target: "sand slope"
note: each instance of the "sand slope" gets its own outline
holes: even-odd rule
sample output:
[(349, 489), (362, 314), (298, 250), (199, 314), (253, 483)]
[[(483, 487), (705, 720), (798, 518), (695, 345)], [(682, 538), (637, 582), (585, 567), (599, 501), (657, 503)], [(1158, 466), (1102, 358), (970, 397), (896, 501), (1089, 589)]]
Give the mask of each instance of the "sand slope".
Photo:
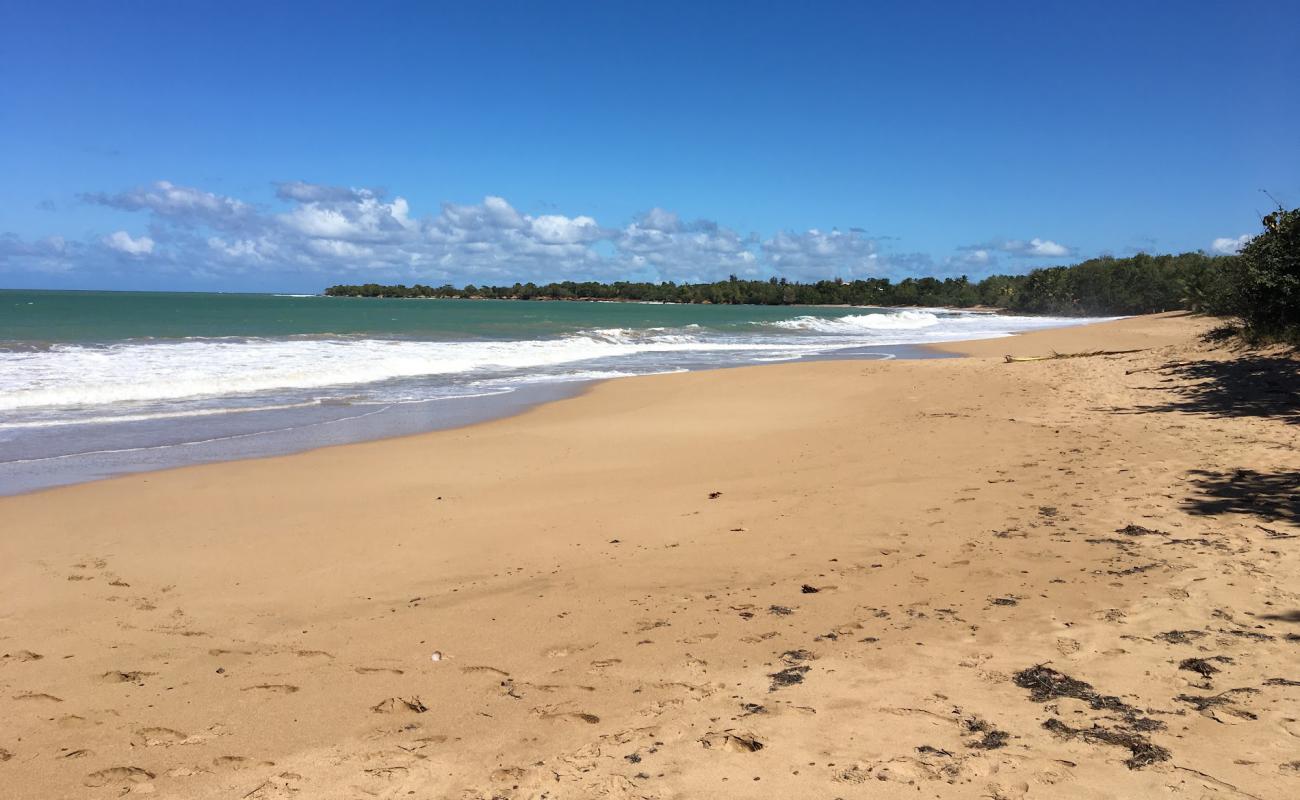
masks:
[[(1300, 796), (1300, 512), (1294, 496), (1298, 432), (1292, 365), (1205, 351), (1191, 339), (1207, 322), (1165, 315), (957, 347), (984, 357), (916, 362), (819, 362), (620, 380), (518, 417), (475, 427), (259, 461), (203, 466), (0, 499), (0, 781), (12, 798), (111, 797), (125, 793), (194, 798), (1222, 797), (1282, 798)], [(1000, 354), (1153, 347), (1134, 355), (1004, 365)], [(1254, 386), (1246, 400), (1221, 387)]]

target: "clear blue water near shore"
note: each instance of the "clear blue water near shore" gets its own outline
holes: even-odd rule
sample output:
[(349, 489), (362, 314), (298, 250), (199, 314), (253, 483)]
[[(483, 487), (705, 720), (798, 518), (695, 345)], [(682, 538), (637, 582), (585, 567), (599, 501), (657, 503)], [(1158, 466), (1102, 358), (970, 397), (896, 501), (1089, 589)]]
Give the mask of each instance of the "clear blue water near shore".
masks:
[(128, 472), (214, 460), (267, 455), (444, 427), (497, 416), (575, 392), (584, 382), (626, 376), (826, 357), (917, 357), (916, 344), (992, 337), (1092, 321), (930, 309), (835, 308), (336, 298), (290, 295), (0, 291), (0, 493), (10, 493)]

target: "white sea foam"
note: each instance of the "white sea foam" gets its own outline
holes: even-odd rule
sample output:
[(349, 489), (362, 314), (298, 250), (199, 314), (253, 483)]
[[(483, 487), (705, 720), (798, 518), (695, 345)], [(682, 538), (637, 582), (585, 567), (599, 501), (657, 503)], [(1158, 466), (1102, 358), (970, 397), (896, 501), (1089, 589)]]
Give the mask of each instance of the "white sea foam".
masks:
[(287, 389), (309, 389), (374, 383), (393, 379), (534, 369), (588, 360), (660, 352), (763, 350), (774, 346), (761, 343), (705, 343), (688, 336), (612, 330), (549, 340), (489, 342), (439, 342), (377, 339), (317, 340), (197, 340), (127, 343), (101, 347), (56, 345), (43, 352), (0, 352), (0, 412), (54, 406), (84, 406), (233, 396)]
[(852, 334), (867, 331), (912, 330), (931, 327), (940, 324), (940, 318), (933, 312), (909, 309), (897, 312), (826, 317), (807, 315), (786, 320), (769, 323), (772, 327), (794, 330), (812, 331), (833, 334)]
[(104, 346), (57, 344), (40, 349), (0, 351), (0, 415), (3, 423), (49, 424), (57, 409), (80, 409), (78, 416), (111, 406), (114, 414), (204, 413), (195, 404), (207, 407), (226, 398), (254, 398), (254, 404), (299, 403), (313, 397), (305, 392), (382, 384), (398, 388), (378, 393), (358, 390), (371, 402), (429, 399), (433, 384), (506, 385), (535, 381), (578, 380), (677, 370), (685, 360), (689, 366), (718, 365), (793, 358), (840, 348), (990, 338), (1021, 331), (1093, 321), (1040, 317), (1020, 317), (929, 309), (844, 314), (809, 314), (785, 320), (752, 323), (747, 330), (698, 328), (606, 328), (589, 330), (560, 338), (513, 341), (434, 341), (325, 336), (272, 339), (200, 338), (170, 341), (140, 340)]
[(906, 309), (898, 311), (881, 313), (852, 314), (837, 317), (808, 315), (761, 324), (778, 329), (809, 334), (821, 334), (841, 340), (851, 340), (856, 344), (922, 344), (931, 342), (994, 338), (1025, 331), (1098, 322), (1095, 318), (1068, 318), (1002, 315), (984, 312), (968, 312), (937, 309)]

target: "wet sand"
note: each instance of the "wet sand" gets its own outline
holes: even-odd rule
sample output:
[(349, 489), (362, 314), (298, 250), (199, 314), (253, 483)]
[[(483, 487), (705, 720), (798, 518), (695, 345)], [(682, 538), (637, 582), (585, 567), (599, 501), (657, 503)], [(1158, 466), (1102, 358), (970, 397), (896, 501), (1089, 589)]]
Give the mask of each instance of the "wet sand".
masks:
[[(192, 798), (1190, 797), (1286, 798), (1300, 793), (1300, 536), (1294, 360), (1206, 349), (1194, 339), (1211, 321), (1165, 315), (944, 347), (973, 358), (880, 362), (829, 361), (623, 379), (513, 417), (464, 428), (277, 457), (154, 472), (0, 499), (0, 717), (0, 782), (17, 798), (114, 797), (125, 793)], [(1137, 354), (1006, 364), (1000, 356), (1142, 348)]]

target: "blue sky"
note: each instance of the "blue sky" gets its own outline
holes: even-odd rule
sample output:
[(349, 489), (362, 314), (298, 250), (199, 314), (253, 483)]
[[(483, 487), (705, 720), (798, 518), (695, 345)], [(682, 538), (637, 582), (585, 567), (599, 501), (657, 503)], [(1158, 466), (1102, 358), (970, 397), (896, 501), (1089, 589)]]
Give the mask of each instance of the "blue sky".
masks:
[(513, 3), (32, 3), (0, 0), (0, 286), (314, 291), (335, 282), (489, 283), (570, 278), (714, 279), (727, 275), (809, 277), (1010, 272), (1109, 253), (1230, 250), (1271, 205), (1262, 188), (1289, 206), (1300, 205), (1299, 3), (1181, 2), (1067, 3)]

